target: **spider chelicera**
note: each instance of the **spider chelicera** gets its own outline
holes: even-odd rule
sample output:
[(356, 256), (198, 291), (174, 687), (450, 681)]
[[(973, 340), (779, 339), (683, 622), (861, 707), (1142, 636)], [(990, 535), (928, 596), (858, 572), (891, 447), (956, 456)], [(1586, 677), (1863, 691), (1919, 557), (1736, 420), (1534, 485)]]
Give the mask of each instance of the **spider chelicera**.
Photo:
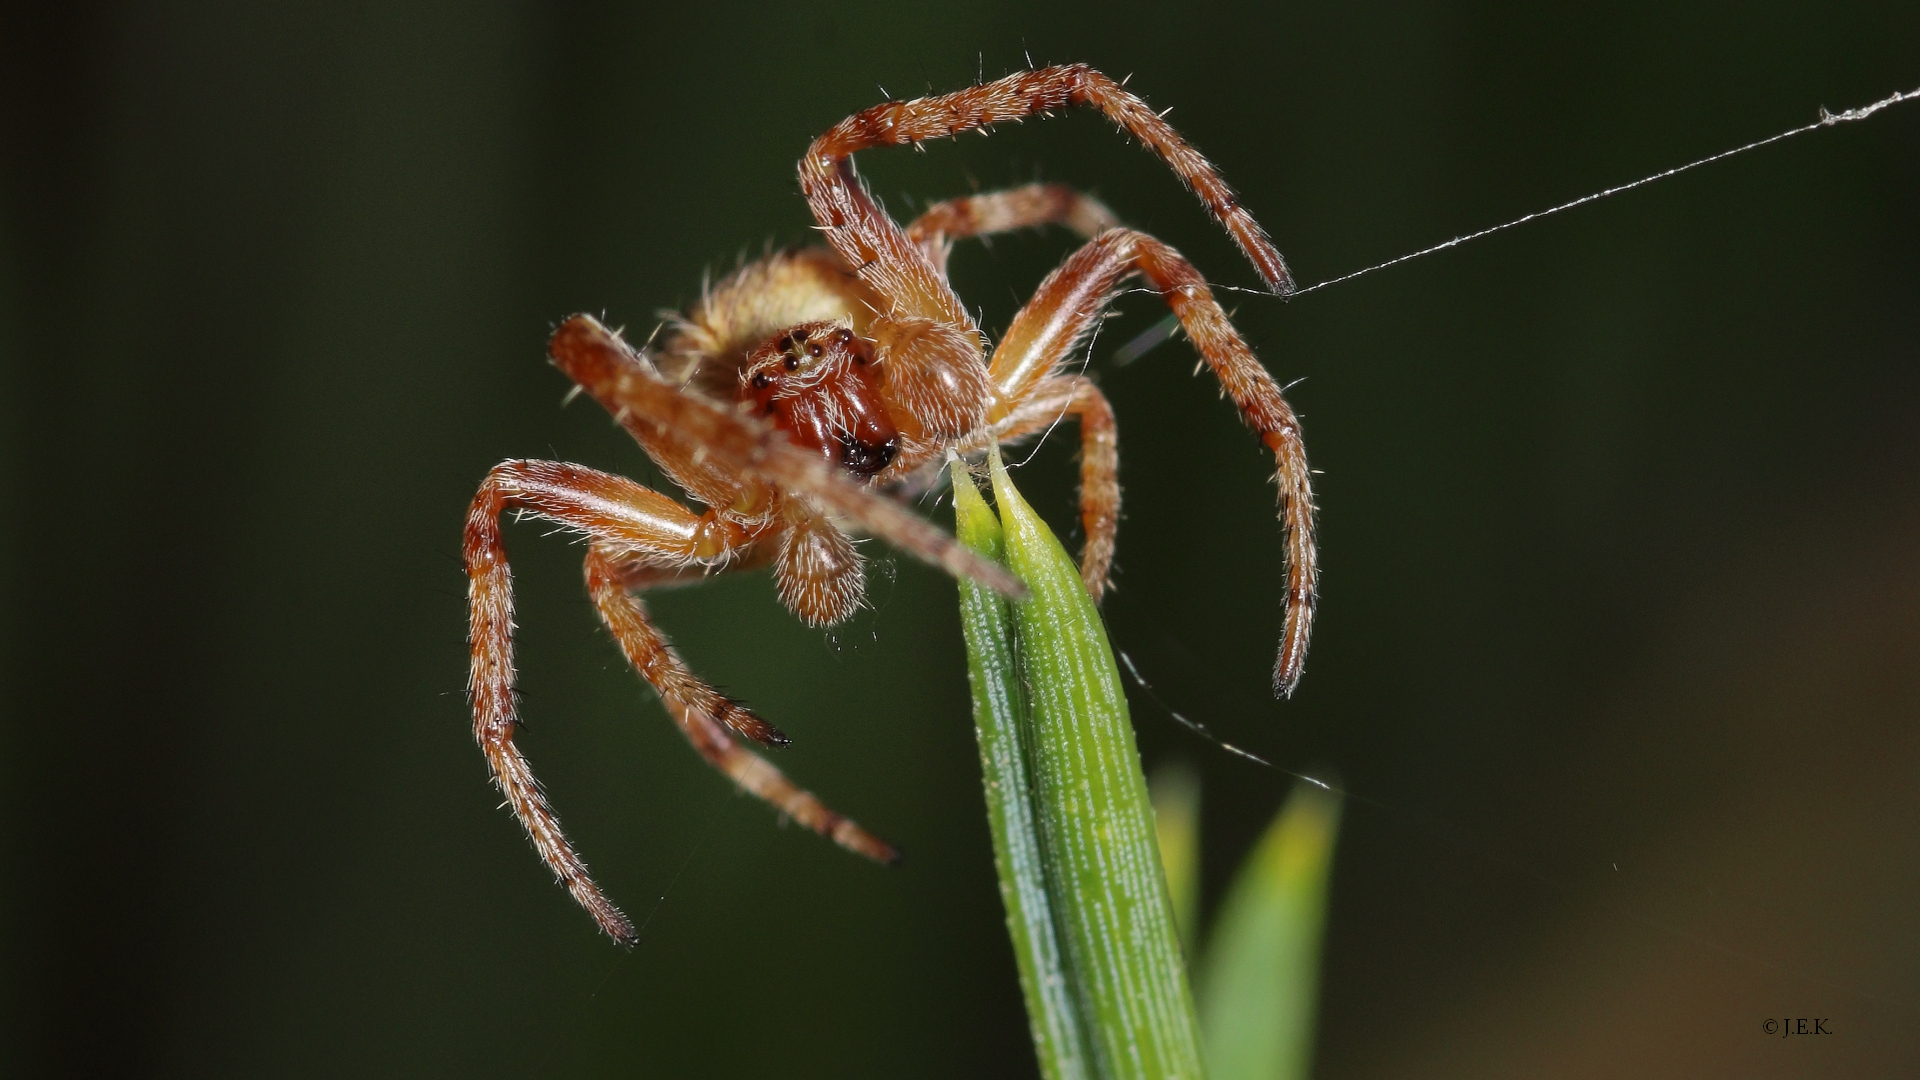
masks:
[[(783, 603), (810, 626), (841, 623), (863, 604), (865, 563), (843, 528), (865, 532), (930, 563), (1019, 597), (1021, 583), (909, 510), (901, 497), (946, 459), (1042, 433), (1066, 415), (1079, 423), (1083, 582), (1096, 600), (1107, 587), (1119, 510), (1115, 417), (1098, 387), (1067, 364), (1123, 283), (1137, 274), (1169, 304), (1198, 351), (1275, 460), (1286, 553), (1286, 618), (1273, 680), (1276, 694), (1289, 694), (1299, 678), (1313, 614), (1316, 574), (1311, 483), (1295, 415), (1191, 264), (1165, 243), (1122, 226), (1098, 200), (1060, 185), (1035, 185), (939, 203), (902, 230), (857, 180), (850, 156), (863, 148), (916, 143), (1075, 105), (1092, 105), (1162, 158), (1227, 230), (1276, 294), (1293, 289), (1284, 260), (1210, 164), (1139, 98), (1085, 64), (1028, 71), (951, 94), (883, 104), (851, 116), (814, 141), (799, 165), (801, 188), (828, 246), (775, 253), (736, 271), (669, 324), (659, 347), (636, 350), (588, 315), (567, 319), (549, 341), (552, 362), (613, 415), (678, 486), (708, 509), (699, 512), (624, 478), (563, 462), (511, 460), (494, 467), (478, 491), (465, 524), (474, 730), (495, 779), (547, 865), (611, 937), (632, 943), (634, 926), (591, 880), (516, 745), (511, 580), (498, 520), (507, 508), (552, 521), (586, 536), (585, 582), (602, 621), (698, 752), (743, 788), (841, 846), (885, 863), (898, 858), (890, 846), (800, 788), (740, 741), (783, 746), (784, 734), (689, 671), (649, 618), (638, 593), (714, 573), (770, 566)], [(953, 240), (1056, 222), (1089, 239), (1046, 279), (992, 349), (944, 272)]]

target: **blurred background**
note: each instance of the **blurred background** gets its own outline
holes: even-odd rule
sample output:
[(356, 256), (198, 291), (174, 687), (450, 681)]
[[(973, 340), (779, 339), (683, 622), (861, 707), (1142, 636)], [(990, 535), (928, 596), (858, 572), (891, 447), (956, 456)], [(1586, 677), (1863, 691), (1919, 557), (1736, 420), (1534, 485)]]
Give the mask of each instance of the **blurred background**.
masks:
[[(1912, 4), (1244, 5), (1200, 2), (1041, 10), (1032, 5), (218, 4), (9, 6), (0, 25), (0, 482), (0, 799), (0, 1071), (12, 1076), (1024, 1076), (1034, 1069), (990, 863), (951, 581), (877, 549), (871, 611), (831, 635), (800, 627), (757, 574), (658, 597), (653, 608), (690, 660), (796, 737), (781, 766), (911, 855), (885, 872), (775, 819), (699, 762), (595, 625), (569, 541), (513, 528), (528, 751), (600, 881), (645, 927), (624, 954), (553, 883), (498, 800), (468, 733), (460, 518), (485, 469), (503, 457), (556, 457), (656, 479), (637, 449), (543, 361), (545, 334), (570, 312), (599, 311), (639, 336), (743, 253), (810, 240), (792, 166), (812, 136), (855, 109), (1045, 62), (1087, 61), (1123, 76), (1216, 161), (1309, 284), (1920, 84), (1920, 8)], [(1285, 303), (1236, 294), (1237, 322), (1300, 409), (1321, 485), (1324, 606), (1303, 686), (1289, 703), (1267, 694), (1282, 584), (1267, 461), (1177, 340), (1122, 368), (1109, 355), (1162, 314), (1134, 295), (1094, 346), (1094, 369), (1119, 413), (1127, 494), (1111, 629), (1168, 705), (1288, 768), (1336, 772), (1353, 793), (1334, 870), (1319, 1077), (1896, 1076), (1920, 1062), (1920, 131), (1916, 103)], [(1084, 186), (1233, 286), (1255, 276), (1166, 170), (1090, 114), (909, 152), (868, 152), (859, 165), (892, 209), (1039, 178)], [(1195, 739), (1142, 694), (1134, 712), (1148, 766), (1183, 757), (1203, 771), (1208, 908), (1289, 783)], [(1072, 239), (1031, 232), (960, 250), (956, 283), (998, 329)], [(1073, 446), (1053, 440), (1020, 478), (1072, 543)], [(1767, 1017), (1825, 1018), (1831, 1036), (1768, 1039)]]

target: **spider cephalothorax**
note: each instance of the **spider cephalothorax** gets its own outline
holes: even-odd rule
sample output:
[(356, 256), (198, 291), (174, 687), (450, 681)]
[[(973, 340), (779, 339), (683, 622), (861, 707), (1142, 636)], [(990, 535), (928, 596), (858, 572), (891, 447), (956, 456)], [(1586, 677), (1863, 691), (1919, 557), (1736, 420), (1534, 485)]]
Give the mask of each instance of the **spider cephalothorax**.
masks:
[(749, 354), (739, 376), (740, 397), (787, 434), (796, 444), (821, 451), (827, 458), (858, 477), (869, 478), (886, 468), (899, 452), (900, 431), (883, 403), (881, 377), (873, 344), (843, 325), (814, 321), (781, 332)]
[[(1297, 421), (1279, 388), (1232, 326), (1198, 271), (1171, 247), (1119, 224), (1102, 203), (1063, 185), (1036, 185), (937, 203), (904, 229), (880, 209), (853, 173), (851, 154), (866, 147), (914, 144), (1074, 105), (1094, 106), (1165, 160), (1233, 237), (1275, 293), (1292, 290), (1283, 259), (1210, 165), (1140, 99), (1084, 64), (1025, 72), (948, 95), (879, 105), (849, 118), (815, 141), (799, 164), (802, 191), (829, 246), (772, 254), (733, 273), (672, 322), (657, 349), (639, 351), (587, 315), (566, 320), (549, 343), (553, 362), (615, 417), (703, 512), (617, 476), (559, 462), (504, 461), (484, 481), (467, 518), (464, 553), (470, 583), (471, 677), (475, 733), (500, 787), (550, 868), (611, 936), (631, 942), (634, 927), (601, 893), (565, 836), (515, 742), (511, 584), (498, 519), (510, 507), (585, 534), (587, 588), (606, 627), (697, 750), (742, 787), (837, 843), (883, 862), (896, 858), (892, 848), (798, 787), (738, 740), (779, 746), (784, 734), (689, 671), (646, 615), (639, 593), (716, 572), (770, 566), (782, 602), (810, 625), (833, 625), (853, 615), (864, 598), (864, 563), (846, 530), (864, 531), (935, 565), (1020, 597), (1021, 583), (912, 512), (900, 500), (948, 457), (1035, 436), (1072, 417), (1081, 439), (1082, 580), (1096, 600), (1107, 588), (1119, 511), (1115, 418), (1099, 388), (1068, 364), (1125, 281), (1138, 276), (1165, 301), (1275, 463), (1287, 566), (1286, 613), (1273, 687), (1284, 696), (1298, 681), (1312, 619), (1316, 574), (1311, 486)], [(1040, 285), (992, 349), (945, 277), (952, 241), (1046, 223), (1068, 226), (1088, 240)]]

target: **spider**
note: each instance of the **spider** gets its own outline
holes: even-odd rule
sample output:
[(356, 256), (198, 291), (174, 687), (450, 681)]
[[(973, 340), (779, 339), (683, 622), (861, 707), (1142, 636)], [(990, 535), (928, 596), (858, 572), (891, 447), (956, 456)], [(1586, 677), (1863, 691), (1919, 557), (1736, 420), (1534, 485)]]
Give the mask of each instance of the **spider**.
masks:
[[(1300, 676), (1315, 600), (1314, 506), (1298, 421), (1277, 385), (1230, 323), (1199, 272), (1171, 246), (1121, 225), (1100, 201), (1065, 186), (1038, 184), (938, 203), (904, 229), (882, 211), (855, 173), (850, 156), (867, 147), (914, 144), (1077, 105), (1093, 106), (1164, 160), (1227, 230), (1275, 294), (1293, 290), (1283, 258), (1209, 163), (1140, 98), (1086, 64), (1031, 70), (949, 94), (883, 104), (851, 116), (814, 141), (798, 165), (801, 188), (827, 246), (780, 252), (740, 268), (667, 323), (659, 346), (636, 350), (592, 317), (574, 315), (551, 336), (551, 361), (614, 417), (703, 512), (621, 477), (558, 461), (506, 460), (488, 473), (469, 509), (462, 545), (469, 583), (472, 708), (475, 734), (498, 785), (552, 872), (613, 939), (633, 944), (635, 927), (590, 878), (516, 744), (511, 579), (498, 519), (510, 507), (586, 536), (585, 585), (604, 625), (696, 750), (742, 788), (839, 845), (883, 863), (898, 859), (889, 845), (799, 787), (743, 744), (786, 745), (782, 732), (692, 673), (651, 621), (638, 594), (724, 572), (770, 566), (781, 601), (809, 626), (847, 620), (864, 602), (864, 560), (843, 528), (860, 530), (945, 570), (1022, 597), (1021, 583), (908, 509), (903, 496), (939, 470), (945, 458), (1041, 434), (1068, 415), (1079, 422), (1083, 583), (1097, 601), (1107, 588), (1119, 511), (1116, 419), (1095, 383), (1065, 368), (1124, 282), (1139, 275), (1170, 305), (1191, 341), (1276, 461), (1287, 576), (1284, 625), (1274, 677), (1276, 695), (1289, 695)], [(1048, 276), (992, 349), (945, 276), (953, 241), (1048, 223), (1068, 226), (1087, 241)]]

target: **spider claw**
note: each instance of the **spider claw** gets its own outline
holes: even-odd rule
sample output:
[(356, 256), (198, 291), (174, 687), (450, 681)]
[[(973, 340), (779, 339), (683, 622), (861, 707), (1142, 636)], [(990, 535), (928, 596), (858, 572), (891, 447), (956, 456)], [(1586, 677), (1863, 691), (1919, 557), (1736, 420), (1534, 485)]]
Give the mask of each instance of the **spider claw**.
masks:
[(577, 901), (588, 910), (603, 931), (621, 945), (631, 948), (639, 943), (639, 932), (629, 917), (589, 885), (586, 894), (576, 888), (571, 890)]
[(712, 719), (744, 738), (764, 746), (782, 748), (792, 744), (792, 739), (776, 727), (736, 702), (728, 700), (719, 707)]

